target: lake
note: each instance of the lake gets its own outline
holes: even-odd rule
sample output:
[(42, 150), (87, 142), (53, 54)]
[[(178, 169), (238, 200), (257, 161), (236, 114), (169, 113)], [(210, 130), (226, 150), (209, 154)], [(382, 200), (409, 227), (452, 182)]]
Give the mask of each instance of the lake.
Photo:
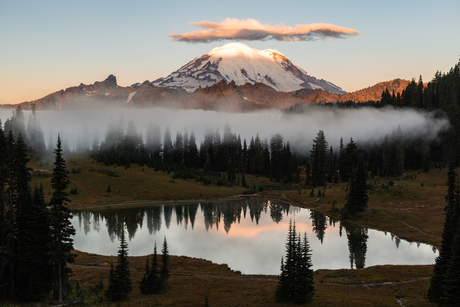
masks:
[(402, 240), (390, 233), (361, 227), (357, 225), (330, 218), (315, 211), (294, 206), (280, 201), (254, 199), (253, 198), (222, 202), (166, 205), (158, 205), (130, 208), (113, 208), (105, 211), (83, 212), (74, 212), (72, 223), (76, 231), (74, 239), (74, 248), (81, 251), (105, 255), (117, 255), (121, 230), (121, 225), (125, 225), (129, 248), (129, 256), (152, 255), (155, 241), (159, 252), (166, 236), (170, 255), (182, 255), (210, 260), (216, 263), (227, 263), (231, 269), (240, 271), (245, 274), (262, 274), (279, 275), (281, 258), (285, 253), (285, 245), (290, 221), (295, 221), (296, 231), (307, 234), (312, 254), (313, 269), (363, 268), (368, 266), (389, 264), (400, 265), (433, 264), (438, 253), (437, 249), (430, 245)]

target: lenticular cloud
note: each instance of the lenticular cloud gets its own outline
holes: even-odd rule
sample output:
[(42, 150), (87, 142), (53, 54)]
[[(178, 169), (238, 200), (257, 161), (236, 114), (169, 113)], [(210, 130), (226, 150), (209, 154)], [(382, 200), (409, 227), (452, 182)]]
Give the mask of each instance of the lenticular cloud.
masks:
[(240, 20), (232, 18), (226, 18), (222, 23), (203, 21), (190, 23), (195, 27), (202, 28), (202, 30), (181, 34), (173, 33), (168, 35), (173, 41), (190, 42), (209, 42), (227, 40), (247, 40), (251, 41), (262, 40), (295, 41), (306, 41), (335, 39), (343, 39), (361, 35), (360, 31), (330, 24), (321, 23), (309, 24), (299, 24), (294, 27), (287, 26), (283, 24), (278, 24), (274, 26), (263, 24), (256, 20), (252, 19)]

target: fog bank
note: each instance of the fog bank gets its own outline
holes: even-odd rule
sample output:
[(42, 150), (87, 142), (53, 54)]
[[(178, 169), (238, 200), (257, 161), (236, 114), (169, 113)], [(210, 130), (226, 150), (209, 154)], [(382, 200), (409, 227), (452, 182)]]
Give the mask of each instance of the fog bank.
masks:
[[(222, 136), (225, 125), (229, 124), (232, 132), (240, 135), (242, 140), (246, 138), (247, 142), (258, 133), (261, 139), (269, 139), (276, 133), (280, 133), (286, 141), (290, 141), (291, 149), (302, 152), (308, 152), (311, 148), (312, 142), (319, 130), (323, 130), (329, 145), (338, 148), (341, 136), (346, 144), (351, 137), (360, 146), (371, 143), (380, 143), (387, 134), (391, 134), (399, 126), (406, 137), (414, 137), (421, 136), (427, 140), (434, 140), (440, 130), (448, 125), (447, 119), (435, 119), (431, 113), (424, 112), (411, 109), (377, 108), (344, 109), (321, 107), (313, 107), (301, 114), (286, 114), (281, 111), (267, 111), (251, 113), (229, 113), (199, 110), (176, 110), (161, 108), (137, 109), (120, 108), (62, 111), (36, 111), (37, 117), (44, 132), (46, 145), (50, 144), (49, 137), (53, 138), (51, 144), (55, 144), (58, 132), (69, 144), (70, 148), (74, 149), (79, 140), (85, 142), (92, 142), (94, 134), (100, 143), (104, 138), (110, 121), (117, 122), (122, 116), (125, 128), (128, 122), (132, 120), (145, 140), (147, 128), (151, 123), (159, 125), (163, 136), (166, 126), (170, 127), (173, 142), (177, 131), (183, 132), (186, 128), (189, 134), (194, 130), (198, 146), (204, 135), (207, 128), (218, 129)], [(12, 111), (0, 110), (0, 118), (3, 124), (7, 118), (11, 118)], [(24, 111), (26, 124), (31, 112)]]

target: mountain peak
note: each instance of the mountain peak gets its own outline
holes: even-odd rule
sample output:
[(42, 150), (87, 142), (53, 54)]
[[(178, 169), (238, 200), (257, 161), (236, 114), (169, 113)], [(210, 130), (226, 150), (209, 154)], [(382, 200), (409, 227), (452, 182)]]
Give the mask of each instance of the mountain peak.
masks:
[(160, 78), (152, 82), (152, 85), (159, 87), (182, 88), (191, 93), (201, 86), (202, 87), (211, 86), (224, 79), (228, 82), (234, 81), (236, 85), (263, 83), (278, 91), (289, 92), (304, 88), (313, 89), (322, 89), (335, 94), (344, 94), (345, 92), (339, 87), (327, 81), (308, 75), (307, 72), (293, 63), (278, 51), (273, 49), (259, 50), (252, 48), (242, 43), (230, 43), (217, 47), (202, 56), (197, 57), (176, 71), (164, 78)]
[(250, 47), (245, 44), (238, 42), (234, 43), (229, 43), (222, 46), (213, 48), (208, 54), (231, 55), (242, 53), (250, 54), (258, 52), (257, 51), (257, 50)]

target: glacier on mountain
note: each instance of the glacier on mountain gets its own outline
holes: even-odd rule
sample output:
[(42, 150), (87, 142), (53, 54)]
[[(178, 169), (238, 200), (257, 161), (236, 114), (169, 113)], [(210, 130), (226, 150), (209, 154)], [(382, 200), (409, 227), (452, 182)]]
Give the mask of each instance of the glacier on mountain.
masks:
[(285, 92), (295, 91), (303, 88), (312, 89), (321, 89), (336, 94), (343, 94), (347, 93), (339, 87), (326, 80), (316, 78), (307, 74), (307, 72), (293, 63), (277, 50), (270, 49), (264, 50), (257, 50), (241, 43), (230, 43), (220, 47), (214, 48), (208, 53), (202, 56), (197, 57), (179, 69), (166, 77), (158, 79), (152, 82), (152, 86), (159, 87), (182, 88), (191, 93), (200, 87), (211, 86), (224, 79), (228, 82), (234, 81), (236, 85), (243, 85), (247, 83), (263, 83), (273, 88), (278, 91)]

